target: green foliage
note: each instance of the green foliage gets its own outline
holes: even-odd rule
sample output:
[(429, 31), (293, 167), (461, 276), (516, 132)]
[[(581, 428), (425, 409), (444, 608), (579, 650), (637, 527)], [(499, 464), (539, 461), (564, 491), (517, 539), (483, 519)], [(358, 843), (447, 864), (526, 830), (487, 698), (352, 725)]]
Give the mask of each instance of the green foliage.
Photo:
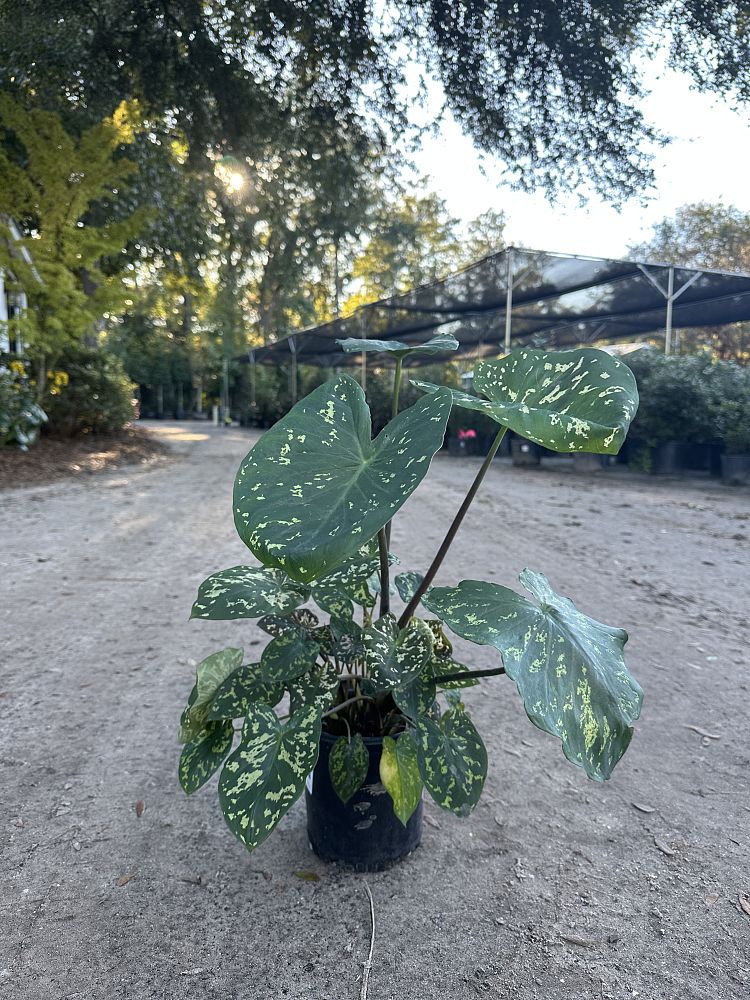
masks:
[(78, 346), (68, 346), (58, 361), (58, 368), (65, 378), (52, 381), (45, 401), (50, 433), (60, 436), (72, 436), (84, 432), (111, 432), (119, 430), (133, 419), (133, 400), (134, 386), (127, 377), (118, 358), (101, 350)]
[(22, 450), (26, 450), (37, 440), (40, 427), (47, 419), (46, 413), (35, 401), (33, 392), (22, 365), (16, 361), (17, 370), (0, 368), (0, 446), (16, 446)]
[[(496, 584), (467, 580), (452, 588), (431, 585), (447, 545), (424, 571), (396, 573), (395, 588), (406, 607), (398, 618), (390, 609), (390, 566), (396, 559), (388, 546), (388, 523), (427, 472), (431, 457), (442, 443), (451, 404), (465, 399), (451, 388), (435, 386), (398, 412), (372, 441), (371, 414), (360, 388), (349, 376), (340, 376), (315, 389), (253, 447), (238, 470), (234, 501), (237, 531), (262, 565), (216, 573), (201, 585), (193, 616), (217, 619), (259, 617), (259, 625), (270, 637), (259, 662), (242, 666), (241, 650), (225, 650), (203, 660), (182, 721), (182, 738), (189, 741), (181, 779), (188, 792), (208, 778), (228, 750), (212, 724), (244, 717), (242, 741), (225, 763), (219, 781), (219, 801), (229, 827), (250, 850), (262, 842), (297, 797), (315, 763), (322, 730), (336, 738), (328, 763), (331, 782), (342, 802), (348, 802), (366, 778), (368, 763), (366, 737), (382, 738), (380, 778), (403, 825), (419, 805), (423, 786), (441, 807), (465, 817), (477, 805), (487, 774), (487, 752), (468, 712), (466, 690), (488, 674), (508, 673), (533, 724), (560, 739), (565, 756), (595, 780), (607, 779), (629, 744), (643, 693), (624, 665), (625, 632), (590, 619), (553, 591), (544, 576), (524, 569), (520, 578), (538, 604)], [(632, 373), (608, 355), (589, 349), (562, 353), (523, 350), (477, 367), (484, 398), (472, 397), (500, 427), (495, 443), (447, 538), (450, 542), (508, 426), (562, 450), (617, 451), (638, 402)], [(494, 646), (503, 663), (478, 671), (456, 661), (447, 629), (477, 644)], [(272, 707), (289, 694), (289, 715), (279, 718)], [(308, 599), (330, 618), (327, 622), (303, 605)], [(420, 601), (431, 617), (418, 616)]]
[(331, 750), (329, 757), (329, 775), (333, 789), (344, 804), (361, 788), (367, 775), (369, 763), (369, 755), (361, 735), (356, 733), (350, 738), (343, 736), (339, 737)]

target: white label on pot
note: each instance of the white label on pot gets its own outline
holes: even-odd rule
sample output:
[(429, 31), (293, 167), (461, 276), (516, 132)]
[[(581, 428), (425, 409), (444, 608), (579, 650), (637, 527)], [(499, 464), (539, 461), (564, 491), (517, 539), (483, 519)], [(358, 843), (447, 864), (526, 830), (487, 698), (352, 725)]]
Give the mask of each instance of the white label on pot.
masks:
[(311, 771), (306, 780), (306, 788), (308, 793), (312, 794), (313, 788), (313, 772)]

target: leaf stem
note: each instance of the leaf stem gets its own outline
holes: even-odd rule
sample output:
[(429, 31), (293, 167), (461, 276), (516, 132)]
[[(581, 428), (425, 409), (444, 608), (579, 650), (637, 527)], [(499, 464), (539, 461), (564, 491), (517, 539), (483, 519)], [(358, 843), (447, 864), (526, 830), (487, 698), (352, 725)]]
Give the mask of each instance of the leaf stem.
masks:
[(498, 432), (474, 480), (425, 576), (409, 602), (398, 623), (400, 628), (404, 627), (414, 613), (423, 595), (431, 584), (451, 545), (466, 514), (499, 447), (508, 428), (502, 426)]
[(433, 678), (433, 683), (438, 684), (444, 684), (450, 681), (459, 680), (475, 677), (481, 677), (505, 674), (505, 667), (501, 666), (496, 668), (491, 668), (481, 669), (474, 671), (465, 671), (452, 673), (438, 676)]
[(380, 615), (381, 617), (390, 611), (389, 555), (386, 528), (384, 527), (378, 531), (378, 540), (380, 564)]
[(335, 714), (351, 704), (361, 701), (367, 700), (374, 701), (374, 698), (365, 695), (359, 694), (340, 703), (322, 714), (322, 719)]
[[(392, 396), (391, 415), (391, 419), (395, 419), (399, 412), (400, 394), (402, 375), (403, 357), (397, 357), (395, 370)], [(385, 527), (385, 535), (387, 547), (390, 547), (392, 524), (392, 518)], [(384, 612), (381, 609), (381, 617)]]

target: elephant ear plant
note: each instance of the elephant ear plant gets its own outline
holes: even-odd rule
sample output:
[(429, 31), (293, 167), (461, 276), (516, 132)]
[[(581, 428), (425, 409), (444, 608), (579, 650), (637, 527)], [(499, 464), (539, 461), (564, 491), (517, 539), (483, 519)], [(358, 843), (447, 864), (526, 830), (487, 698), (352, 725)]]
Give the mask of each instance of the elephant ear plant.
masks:
[[(462, 700), (462, 691), (489, 676), (504, 674), (514, 683), (531, 723), (560, 740), (564, 755), (596, 782), (607, 779), (629, 745), (643, 693), (623, 663), (626, 631), (595, 621), (554, 590), (542, 572), (524, 568), (519, 577), (527, 596), (493, 583), (466, 579), (453, 586), (433, 586), (434, 579), (508, 428), (554, 452), (617, 453), (637, 408), (637, 390), (630, 370), (606, 353), (591, 349), (554, 352), (521, 348), (498, 360), (479, 361), (473, 374), (477, 395), (415, 381), (424, 394), (412, 407), (398, 411), (403, 360), (410, 354), (457, 348), (455, 339), (442, 336), (417, 348), (395, 341), (342, 341), (345, 351), (388, 351), (396, 363), (391, 422), (373, 439), (365, 394), (345, 373), (316, 388), (258, 441), (240, 465), (234, 488), (234, 517), (237, 531), (260, 565), (239, 565), (213, 574), (200, 586), (191, 617), (210, 620), (253, 619), (269, 638), (258, 661), (247, 662), (241, 648), (226, 648), (203, 659), (181, 720), (180, 782), (189, 795), (221, 768), (218, 799), (228, 826), (249, 850), (263, 842), (302, 792), (326, 739), (330, 745), (326, 777), (343, 804), (359, 793), (367, 779), (369, 746), (378, 743), (380, 781), (390, 797), (394, 815), (406, 826), (426, 789), (439, 806), (464, 817), (480, 798), (487, 771), (487, 752)], [(498, 423), (497, 434), (431, 565), (422, 573), (406, 564), (393, 579), (405, 608), (399, 616), (392, 611), (390, 522), (426, 476), (433, 456), (441, 447), (452, 406), (476, 409)], [(455, 661), (448, 632), (498, 651), (498, 665), (480, 671)]]

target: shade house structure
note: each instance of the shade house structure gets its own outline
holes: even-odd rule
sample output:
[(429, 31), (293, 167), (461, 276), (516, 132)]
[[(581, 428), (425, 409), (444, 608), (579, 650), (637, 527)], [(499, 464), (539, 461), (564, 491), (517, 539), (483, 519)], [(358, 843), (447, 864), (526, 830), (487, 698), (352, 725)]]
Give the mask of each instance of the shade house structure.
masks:
[[(284, 336), (273, 344), (252, 350), (241, 361), (290, 365), (292, 393), (296, 400), (297, 364), (339, 367), (361, 366), (363, 383), (366, 378), (367, 354), (346, 354), (336, 341), (350, 337), (400, 340), (412, 346), (426, 341), (438, 333), (451, 333), (460, 343), (458, 351), (411, 357), (407, 363), (415, 365), (499, 355), (522, 345), (559, 349), (591, 344), (598, 340), (631, 342), (646, 334), (663, 336), (665, 354), (673, 352), (681, 328), (717, 326), (750, 319), (750, 275), (640, 261), (608, 259), (508, 247), (438, 280), (363, 306), (349, 316)], [(386, 354), (376, 356), (379, 367), (393, 362)]]

